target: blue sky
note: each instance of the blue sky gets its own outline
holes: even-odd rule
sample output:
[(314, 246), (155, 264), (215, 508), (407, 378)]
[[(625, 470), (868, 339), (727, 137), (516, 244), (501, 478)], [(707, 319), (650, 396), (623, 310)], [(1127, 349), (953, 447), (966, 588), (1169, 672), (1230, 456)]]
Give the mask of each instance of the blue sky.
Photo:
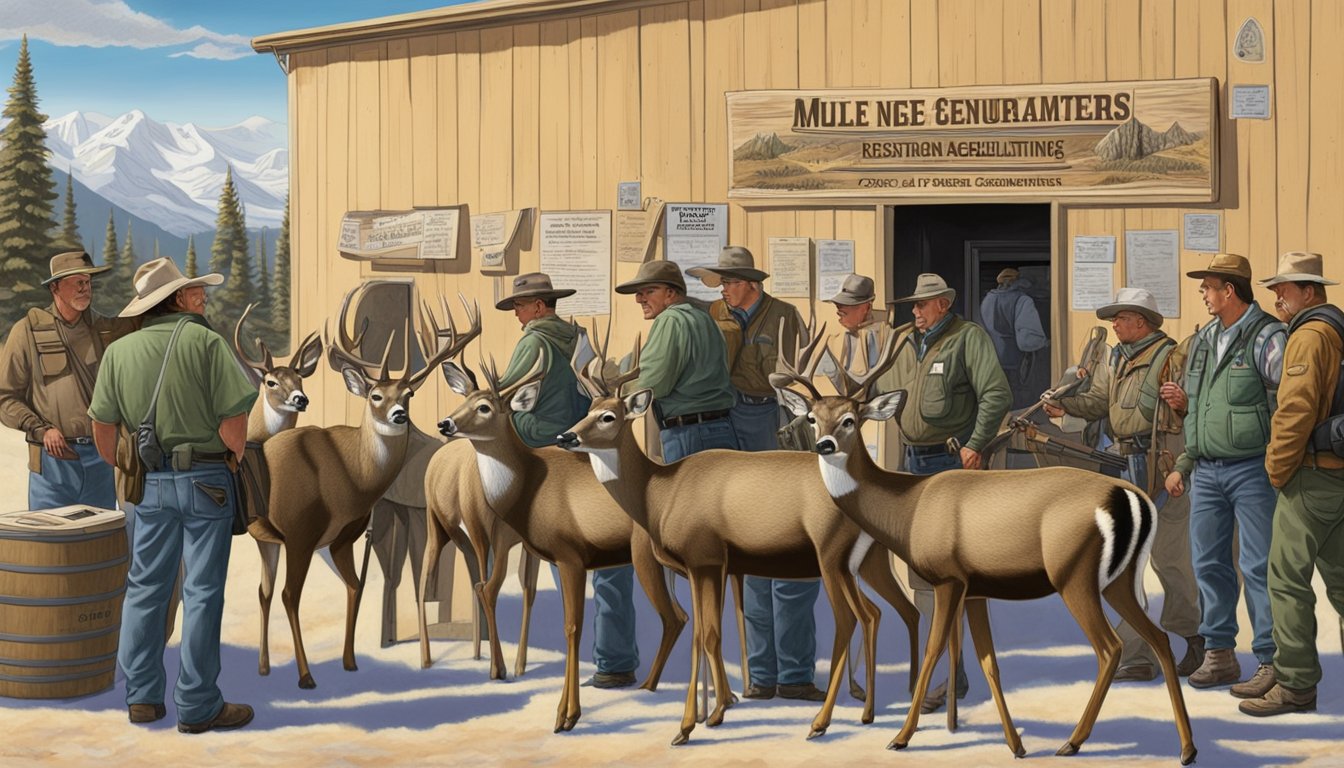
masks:
[(53, 118), (75, 110), (99, 112), (114, 117), (137, 107), (159, 122), (194, 122), (204, 127), (225, 127), (256, 114), (278, 122), (287, 122), (286, 79), (272, 56), (252, 53), (249, 39), (270, 33), (379, 17), (457, 4), (456, 0), (0, 0), (0, 77), (8, 88), (18, 52), (20, 36), (27, 32), (42, 112)]

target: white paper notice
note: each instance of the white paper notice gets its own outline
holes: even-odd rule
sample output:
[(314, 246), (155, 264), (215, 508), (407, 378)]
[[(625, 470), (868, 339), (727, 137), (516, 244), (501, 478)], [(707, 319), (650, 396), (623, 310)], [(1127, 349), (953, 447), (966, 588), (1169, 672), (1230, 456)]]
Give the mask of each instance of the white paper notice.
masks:
[(1165, 318), (1179, 318), (1179, 291), (1181, 284), (1179, 273), (1179, 233), (1175, 230), (1137, 230), (1125, 232), (1126, 286), (1148, 289), (1157, 300), (1159, 311)]
[(817, 284), (817, 296), (822, 297), (834, 296), (840, 290), (846, 277), (854, 272), (855, 254), (855, 245), (853, 240), (817, 240), (816, 244), (818, 279)]
[(360, 234), (361, 228), (360, 221), (351, 219), (342, 219), (340, 233), (338, 244), (338, 250), (347, 251), (355, 251), (359, 249), (360, 245)]
[(616, 214), (616, 257), (618, 262), (642, 263), (645, 259), (649, 243), (646, 221), (647, 213), (642, 210), (619, 210)]
[(455, 259), (458, 241), (459, 211), (454, 210), (426, 211), (421, 213), (423, 225), (420, 255), (422, 259)]
[(641, 210), (641, 183), (638, 181), (630, 182), (619, 182), (617, 193), (618, 210)]
[(611, 211), (563, 211), (559, 212), (542, 212), (540, 220), (540, 269), (551, 276), (554, 287), (575, 289), (577, 293), (558, 302), (557, 313), (563, 317), (609, 314), (611, 277)]
[[(665, 205), (666, 227), (664, 245), (665, 258), (678, 264), (684, 273), (691, 268), (716, 266), (721, 251), (727, 244), (727, 204), (670, 204)], [(720, 288), (706, 286), (696, 277), (684, 275), (689, 295), (704, 300), (711, 301), (721, 298)]]
[(507, 214), (503, 212), (471, 216), (472, 244), (474, 248), (482, 248), (503, 244), (505, 240), (505, 231)]
[(1116, 238), (1112, 236), (1074, 236), (1074, 263), (1114, 263), (1116, 259)]
[(1072, 309), (1076, 311), (1091, 311), (1112, 302), (1113, 264), (1105, 262), (1076, 262), (1073, 267), (1072, 284)]
[(1185, 213), (1184, 218), (1184, 241), (1186, 250), (1213, 253), (1220, 252), (1220, 230), (1221, 216), (1217, 213)]
[(1231, 89), (1232, 93), (1231, 118), (1236, 119), (1268, 119), (1270, 115), (1270, 85), (1232, 85)]
[(804, 237), (791, 237), (775, 238), (768, 239), (770, 274), (768, 292), (778, 297), (799, 298), (806, 298), (810, 296), (811, 254), (811, 239)]

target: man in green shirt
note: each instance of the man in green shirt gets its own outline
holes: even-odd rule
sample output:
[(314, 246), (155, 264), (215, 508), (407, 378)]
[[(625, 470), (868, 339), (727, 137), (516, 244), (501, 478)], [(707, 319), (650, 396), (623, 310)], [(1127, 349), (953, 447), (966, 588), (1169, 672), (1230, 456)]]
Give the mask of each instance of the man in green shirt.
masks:
[[(165, 617), (180, 563), (184, 562), (181, 667), (174, 693), (179, 731), (187, 733), (242, 727), (254, 717), (250, 706), (225, 702), (216, 681), (220, 672), (220, 629), (236, 496), (232, 471), (244, 450), (248, 412), (257, 396), (226, 343), (204, 320), (205, 286), (221, 284), (222, 275), (185, 278), (170, 259), (162, 258), (141, 265), (134, 277), (136, 295), (119, 316), (147, 318), (142, 329), (111, 344), (106, 350), (89, 409), (96, 445), (105, 462), (115, 463), (119, 425), (134, 431), (154, 405), (153, 423), (164, 458), (159, 466), (147, 466), (143, 497), (132, 509), (135, 531), (123, 608), (118, 660), (125, 679), (130, 722), (150, 723), (165, 717)], [(155, 390), (162, 369), (162, 389)]]

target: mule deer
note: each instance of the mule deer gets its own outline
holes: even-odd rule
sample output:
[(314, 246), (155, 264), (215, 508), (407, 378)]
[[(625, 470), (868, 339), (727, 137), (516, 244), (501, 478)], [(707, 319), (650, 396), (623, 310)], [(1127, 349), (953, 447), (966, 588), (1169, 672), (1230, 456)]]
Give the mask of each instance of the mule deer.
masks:
[(647, 531), (659, 560), (689, 577), (695, 622), (690, 684), (680, 729), (672, 744), (685, 744), (696, 721), (695, 699), (701, 656), (710, 660), (717, 704), (706, 720), (708, 727), (720, 724), (731, 699), (721, 649), (724, 582), (729, 573), (788, 579), (822, 578), (836, 620), (831, 672), (826, 698), (810, 729), (809, 739), (827, 730), (845, 668), (846, 651), (857, 619), (862, 622), (867, 655), (867, 694), (861, 721), (871, 723), (874, 714), (875, 644), (880, 611), (857, 587), (857, 573), (897, 610), (909, 629), (913, 660), (916, 656), (918, 615), (894, 577), (887, 552), (840, 514), (814, 470), (810, 453), (779, 451), (748, 453), (723, 450), (703, 451), (666, 466), (653, 462), (637, 446), (631, 424), (650, 409), (653, 391), (644, 389), (622, 398), (619, 386), (638, 377), (639, 345), (637, 339), (630, 372), (610, 383), (598, 376), (605, 354), (599, 354), (581, 380), (594, 396), (589, 413), (562, 437), (562, 446), (588, 455), (594, 475), (639, 528)]
[[(338, 322), (338, 337), (327, 341), (329, 360), (339, 368), (349, 391), (367, 403), (360, 426), (302, 427), (280, 433), (266, 442), (263, 448), (272, 476), (281, 479), (270, 486), (269, 518), (256, 518), (248, 528), (256, 539), (285, 546), (287, 577), (282, 598), (292, 630), (301, 689), (315, 687), (302, 641), (299, 619), (299, 601), (314, 551), (328, 545), (334, 563), (347, 588), (347, 615), (343, 661), (346, 670), (356, 670), (353, 646), (356, 615), (361, 587), (354, 565), (353, 544), (367, 527), (371, 509), (400, 472), (409, 440), (409, 399), (442, 362), (458, 352), (480, 333), (479, 309), (468, 308), (469, 330), (459, 336), (449, 315), (450, 333), (422, 370), (393, 378), (388, 371), (389, 344), (376, 374), (351, 351), (352, 342), (345, 330), (346, 315), (354, 290), (344, 298)], [(264, 674), (269, 672), (268, 615), (278, 561), (278, 547), (272, 547), (264, 558), (261, 597), (263, 624), (259, 669)]]
[[(443, 451), (436, 455), (427, 478), (427, 494), (489, 509), (520, 535), (527, 547), (559, 567), (567, 644), (565, 678), (554, 731), (570, 731), (581, 715), (578, 668), (587, 570), (631, 564), (662, 623), (662, 639), (642, 688), (655, 691), (667, 659), (688, 618), (672, 598), (646, 532), (634, 524), (595, 479), (586, 458), (555, 447), (529, 448), (517, 435), (510, 416), (512, 411), (526, 411), (534, 405), (547, 362), (544, 353), (526, 376), (509, 386), (501, 387), (496, 369), (482, 365), (486, 388), (473, 390), (468, 374), (450, 363), (447, 367), (450, 386), (467, 400), (438, 425), (445, 436), (467, 438), (475, 448), (473, 457), (462, 451)], [(485, 597), (483, 584), (477, 586), (490, 628), (492, 648), (498, 643), (494, 620), (494, 594)], [(463, 477), (465, 465), (475, 469), (475, 483), (468, 485)], [(443, 540), (437, 526), (432, 526), (428, 538), (435, 544)], [(487, 556), (483, 545), (473, 541), (479, 563)], [(428, 655), (422, 617), (422, 659)]]
[(249, 443), (261, 443), (278, 433), (296, 426), (299, 413), (305, 411), (309, 402), (303, 386), (303, 380), (311, 376), (320, 364), (323, 345), (318, 333), (312, 332), (305, 337), (287, 363), (277, 365), (267, 345), (258, 337), (255, 342), (261, 354), (261, 359), (254, 359), (245, 352), (241, 342), (242, 328), (255, 304), (249, 304), (235, 325), (233, 337), (234, 350), (241, 361), (260, 377), (259, 396), (249, 414), (246, 438)]
[[(837, 396), (822, 397), (811, 382), (821, 356), (815, 354), (816, 342), (800, 350), (796, 363), (771, 377), (783, 403), (797, 416), (805, 416), (816, 432), (819, 476), (840, 510), (867, 534), (901, 558), (934, 587), (935, 607), (925, 656), (907, 720), (888, 748), (904, 749), (915, 730), (932, 670), (951, 640), (951, 658), (957, 658), (959, 637), (952, 629), (964, 602), (974, 645), (992, 693), (1010, 749), (1018, 758), (1026, 754), (1003, 699), (984, 599), (1032, 599), (1058, 592), (1097, 654), (1099, 670), (1092, 695), (1072, 734), (1057, 754), (1075, 754), (1089, 736), (1118, 664), (1121, 644), (1102, 609), (1102, 596), (1150, 644), (1162, 667), (1180, 740), (1182, 764), (1191, 763), (1197, 754), (1167, 635), (1147, 617), (1142, 606), (1142, 576), (1156, 522), (1156, 507), (1139, 489), (1124, 481), (1072, 468), (995, 471), (954, 470), (927, 477), (882, 470), (872, 461), (859, 436), (862, 423), (897, 418), (904, 403), (904, 391), (875, 395), (865, 385), (892, 365), (898, 345), (893, 334), (873, 371), (860, 382), (849, 377), (842, 364), (837, 374), (845, 384)], [(955, 697), (949, 696), (949, 723), (955, 722)]]

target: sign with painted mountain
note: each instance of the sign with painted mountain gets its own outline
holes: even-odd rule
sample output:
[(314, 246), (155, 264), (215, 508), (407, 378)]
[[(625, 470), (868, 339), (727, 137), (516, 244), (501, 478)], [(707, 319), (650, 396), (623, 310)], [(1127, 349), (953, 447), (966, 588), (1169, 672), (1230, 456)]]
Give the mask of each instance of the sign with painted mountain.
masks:
[(739, 91), (726, 94), (730, 144), (729, 197), (740, 200), (918, 197), (1021, 198), (1151, 202), (1210, 202), (1217, 198), (1217, 82), (1210, 78), (1176, 80), (893, 90), (860, 89)]

